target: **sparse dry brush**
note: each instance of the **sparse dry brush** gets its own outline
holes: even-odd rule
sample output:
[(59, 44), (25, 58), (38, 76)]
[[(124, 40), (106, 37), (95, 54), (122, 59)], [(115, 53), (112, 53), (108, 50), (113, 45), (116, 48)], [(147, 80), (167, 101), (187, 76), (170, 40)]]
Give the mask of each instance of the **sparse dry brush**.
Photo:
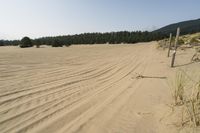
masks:
[(193, 46), (199, 46), (200, 42), (199, 38), (195, 37), (191, 38), (188, 42)]
[(192, 56), (191, 61), (194, 62), (199, 62), (200, 60), (200, 47), (196, 47), (195, 50), (196, 51), (194, 55)]
[(172, 96), (174, 100), (174, 104), (173, 105), (176, 110), (176, 108), (178, 109), (181, 105), (182, 107), (182, 118), (181, 125), (189, 125), (195, 127), (200, 126), (200, 79), (199, 77), (198, 81), (193, 80), (188, 74), (183, 71), (178, 71), (180, 72), (177, 72), (175, 79), (171, 86)]
[[(158, 47), (158, 49), (161, 48), (164, 50), (169, 47), (169, 40), (168, 39), (165, 39), (158, 41), (157, 49)], [(179, 39), (178, 43), (178, 47), (184, 45), (182, 44), (186, 44), (185, 43), (183, 39)], [(172, 43), (171, 41), (172, 47), (173, 47), (175, 43), (175, 37), (172, 37)]]
[(182, 105), (184, 101), (184, 92), (186, 84), (187, 83), (185, 75), (180, 71), (178, 73), (177, 71), (176, 77), (174, 82), (172, 82), (171, 89), (171, 93), (174, 100), (174, 105)]
[(190, 124), (194, 126), (195, 127), (199, 126), (200, 124), (200, 79), (198, 82), (194, 84), (195, 85), (191, 88), (192, 90), (192, 94), (187, 100), (184, 105), (186, 107), (187, 111), (188, 119), (190, 120), (186, 120), (190, 122)]
[(164, 51), (167, 47), (168, 49), (168, 44), (169, 46), (168, 41), (169, 40), (165, 39), (163, 40), (158, 41), (158, 43), (156, 47), (158, 48), (156, 49), (158, 49), (162, 48)]

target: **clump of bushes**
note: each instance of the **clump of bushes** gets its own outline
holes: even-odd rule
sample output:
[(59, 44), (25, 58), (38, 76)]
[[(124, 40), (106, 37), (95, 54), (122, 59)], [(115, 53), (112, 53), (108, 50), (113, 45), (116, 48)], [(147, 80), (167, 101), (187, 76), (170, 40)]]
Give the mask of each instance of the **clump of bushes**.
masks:
[(62, 41), (60, 41), (57, 39), (55, 39), (52, 44), (51, 46), (54, 47), (63, 47), (63, 45)]
[(4, 42), (0, 40), (0, 46), (4, 46)]
[(40, 40), (38, 39), (36, 40), (33, 41), (33, 42), (36, 47), (36, 48), (40, 48), (40, 47), (42, 44)]
[(72, 44), (68, 43), (64, 45), (67, 47), (72, 46), (70, 45)]
[(21, 42), (19, 46), (21, 47), (19, 48), (24, 48), (33, 47), (33, 45), (31, 39), (29, 37), (25, 37), (23, 38), (22, 38)]

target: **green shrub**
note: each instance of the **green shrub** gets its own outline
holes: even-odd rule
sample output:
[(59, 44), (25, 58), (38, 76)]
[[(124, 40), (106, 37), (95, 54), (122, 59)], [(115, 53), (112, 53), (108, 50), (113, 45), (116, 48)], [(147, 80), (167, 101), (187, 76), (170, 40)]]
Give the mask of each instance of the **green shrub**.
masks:
[(0, 40), (0, 46), (4, 46), (4, 42)]
[(36, 48), (40, 48), (41, 42), (40, 40), (34, 40), (33, 42), (36, 47)]
[(63, 47), (63, 43), (57, 39), (55, 39), (52, 44), (52, 47)]
[(64, 45), (67, 47), (72, 46), (70, 45), (72, 44), (68, 43)]
[(22, 48), (32, 47), (33, 45), (31, 39), (28, 37), (24, 37), (23, 39), (22, 37), (21, 44), (19, 46)]

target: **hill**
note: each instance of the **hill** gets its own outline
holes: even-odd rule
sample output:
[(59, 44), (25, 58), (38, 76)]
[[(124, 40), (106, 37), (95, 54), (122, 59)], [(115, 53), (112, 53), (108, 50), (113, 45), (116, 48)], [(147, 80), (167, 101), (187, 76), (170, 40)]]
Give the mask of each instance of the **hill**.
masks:
[(181, 22), (168, 25), (157, 30), (153, 31), (153, 33), (156, 33), (167, 34), (167, 35), (171, 33), (175, 34), (176, 32), (177, 27), (180, 27), (181, 29), (181, 35), (184, 35), (194, 33), (200, 32), (200, 19), (195, 19), (197, 20), (193, 20), (185, 21)]

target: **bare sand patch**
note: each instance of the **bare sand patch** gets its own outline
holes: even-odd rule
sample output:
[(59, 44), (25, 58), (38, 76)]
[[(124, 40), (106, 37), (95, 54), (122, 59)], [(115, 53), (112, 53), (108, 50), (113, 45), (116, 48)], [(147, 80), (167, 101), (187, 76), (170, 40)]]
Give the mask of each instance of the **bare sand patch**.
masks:
[[(70, 132), (91, 133), (157, 133), (176, 133), (177, 129), (168, 117), (170, 110), (167, 104), (172, 102), (169, 87), (167, 83), (169, 79), (173, 77), (178, 69), (183, 69), (192, 73), (200, 72), (200, 63), (189, 63), (194, 51), (190, 49), (183, 51), (177, 53), (175, 68), (170, 68), (170, 58), (167, 58), (167, 51), (156, 50), (156, 42), (151, 42), (132, 45), (82, 45), (63, 48), (53, 48), (47, 47), (38, 49), (34, 48), (21, 49), (16, 47), (0, 47), (0, 129), (1, 133), (22, 132), (52, 133), (61, 132), (66, 133)], [(136, 78), (138, 74), (146, 76), (142, 78)]]

